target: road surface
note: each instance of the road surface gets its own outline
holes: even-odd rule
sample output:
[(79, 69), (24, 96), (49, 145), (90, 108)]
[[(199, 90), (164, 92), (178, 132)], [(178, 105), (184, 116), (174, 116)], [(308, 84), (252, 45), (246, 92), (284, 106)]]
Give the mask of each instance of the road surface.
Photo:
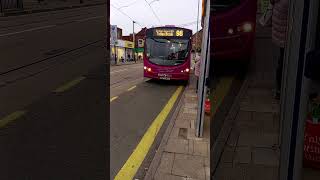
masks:
[(106, 79), (110, 69), (106, 67), (106, 54), (104, 41), (106, 36), (105, 17), (105, 6), (99, 6), (51, 12), (0, 18), (0, 46), (1, 50), (0, 81), (0, 170), (0, 180), (28, 180), (58, 179), (62, 180), (79, 179), (107, 179), (107, 152), (108, 140), (107, 135), (108, 123), (106, 123), (108, 99), (106, 95), (107, 84)]

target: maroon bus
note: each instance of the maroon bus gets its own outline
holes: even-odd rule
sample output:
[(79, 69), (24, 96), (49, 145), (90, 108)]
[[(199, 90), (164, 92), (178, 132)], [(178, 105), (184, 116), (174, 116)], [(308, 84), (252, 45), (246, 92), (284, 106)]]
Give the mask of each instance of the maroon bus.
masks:
[(144, 77), (149, 78), (155, 79), (172, 80), (184, 80), (188, 81), (189, 77), (191, 57), (191, 42), (192, 30), (177, 27), (169, 26), (162, 27), (156, 27), (148, 29), (146, 32), (143, 61), (144, 59)]
[(238, 60), (249, 61), (252, 51), (254, 42), (256, 22), (257, 0), (214, 0), (210, 2), (210, 22), (211, 52), (215, 60), (237, 59)]

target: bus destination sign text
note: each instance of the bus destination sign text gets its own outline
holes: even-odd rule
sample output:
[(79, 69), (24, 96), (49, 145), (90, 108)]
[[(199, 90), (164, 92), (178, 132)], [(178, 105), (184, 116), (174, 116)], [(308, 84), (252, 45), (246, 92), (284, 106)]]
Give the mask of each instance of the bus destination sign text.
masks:
[(155, 29), (154, 32), (154, 36), (158, 36), (171, 37), (175, 36), (182, 37), (184, 33), (183, 30), (175, 29), (177, 30), (171, 29)]

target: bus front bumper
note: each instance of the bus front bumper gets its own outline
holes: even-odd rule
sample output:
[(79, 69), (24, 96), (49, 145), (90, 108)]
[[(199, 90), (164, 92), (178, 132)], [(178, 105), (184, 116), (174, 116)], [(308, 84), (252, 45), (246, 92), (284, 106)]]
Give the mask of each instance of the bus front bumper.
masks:
[(171, 80), (187, 80), (185, 81), (189, 80), (190, 73), (173, 73), (167, 74), (163, 73), (153, 72), (144, 71), (144, 77), (154, 79)]

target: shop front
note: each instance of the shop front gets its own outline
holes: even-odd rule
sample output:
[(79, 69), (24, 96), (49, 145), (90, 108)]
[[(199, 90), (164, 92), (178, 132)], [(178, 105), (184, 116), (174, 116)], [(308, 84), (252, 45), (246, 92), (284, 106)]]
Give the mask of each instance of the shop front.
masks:
[(142, 60), (143, 59), (144, 45), (144, 39), (142, 38), (138, 38), (137, 41), (137, 45), (135, 49), (135, 55), (138, 60)]
[(144, 48), (135, 48), (134, 52), (135, 50), (135, 55), (137, 59), (138, 60), (142, 60), (143, 56)]
[(125, 60), (127, 61), (131, 61), (133, 60), (134, 46), (133, 42), (129, 41), (124, 41), (125, 53), (126, 54), (125, 58), (126, 56)]
[(125, 41), (121, 40), (117, 40), (115, 44), (116, 45), (112, 45), (110, 46), (111, 52), (111, 62), (113, 62), (117, 63), (121, 61), (122, 58), (124, 62), (125, 58), (126, 60), (126, 48), (125, 44), (126, 45)]

